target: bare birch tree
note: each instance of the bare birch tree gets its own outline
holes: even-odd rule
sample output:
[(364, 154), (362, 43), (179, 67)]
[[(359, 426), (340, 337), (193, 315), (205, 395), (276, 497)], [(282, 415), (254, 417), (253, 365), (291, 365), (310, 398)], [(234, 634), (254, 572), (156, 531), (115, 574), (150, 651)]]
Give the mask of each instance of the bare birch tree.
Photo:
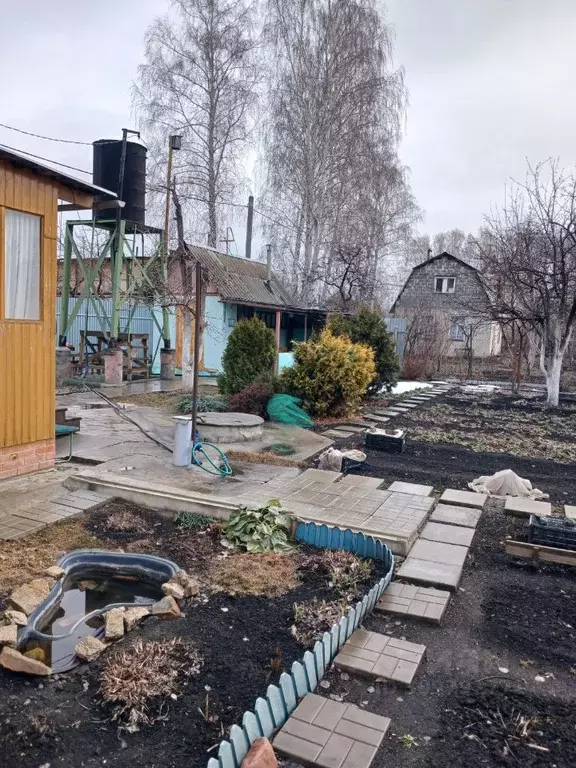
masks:
[(374, 282), (380, 250), (385, 247), (391, 230), (395, 230), (399, 205), (404, 222), (415, 208), (396, 152), (406, 100), (402, 69), (392, 70), (392, 33), (377, 10), (375, 0), (268, 0), (268, 40), (274, 55), (269, 86), (270, 122), (266, 138), (266, 157), (268, 197), (290, 225), (276, 232), (279, 244), (275, 251), (288, 255), (283, 272), (292, 279), (292, 289), (305, 302), (322, 293), (323, 284), (332, 285), (331, 269), (340, 254), (360, 249), (371, 254), (367, 272)]
[(209, 247), (216, 247), (219, 231), (219, 203), (232, 195), (251, 128), (251, 114), (255, 103), (258, 77), (253, 0), (171, 0), (172, 13), (153, 22), (145, 35), (145, 63), (139, 67), (137, 82), (134, 87), (134, 103), (150, 143), (153, 157), (164, 162), (168, 135), (182, 134), (182, 150), (175, 155), (175, 171), (179, 178), (181, 198), (199, 205)]
[(558, 406), (563, 359), (573, 334), (576, 321), (576, 172), (561, 171), (556, 161), (548, 161), (529, 169), (526, 184), (514, 186), (510, 192), (504, 208), (487, 218), (484, 235), (478, 244), (478, 256), (482, 264), (481, 274), (490, 302), (492, 316), (505, 327), (515, 327), (524, 337), (531, 331), (538, 340), (541, 369), (546, 379), (548, 407)]

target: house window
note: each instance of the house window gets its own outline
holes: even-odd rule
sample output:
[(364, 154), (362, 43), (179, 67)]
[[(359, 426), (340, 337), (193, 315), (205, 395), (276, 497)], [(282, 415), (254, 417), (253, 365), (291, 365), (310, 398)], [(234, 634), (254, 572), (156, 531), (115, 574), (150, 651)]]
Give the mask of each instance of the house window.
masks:
[(20, 320), (41, 320), (41, 302), (40, 295), (41, 273), (41, 217), (13, 210), (6, 209), (5, 214), (5, 318)]
[(454, 318), (450, 327), (450, 338), (452, 341), (461, 342), (465, 341), (466, 336), (465, 325), (465, 317), (457, 317), (459, 318)]
[(455, 289), (455, 277), (435, 277), (435, 292), (440, 293), (454, 293)]

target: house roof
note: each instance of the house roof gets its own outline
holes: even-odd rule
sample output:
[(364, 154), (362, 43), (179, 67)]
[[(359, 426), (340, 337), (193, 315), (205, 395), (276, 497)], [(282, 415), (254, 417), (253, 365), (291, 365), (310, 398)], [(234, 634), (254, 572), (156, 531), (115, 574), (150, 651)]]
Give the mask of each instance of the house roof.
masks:
[(117, 195), (111, 191), (76, 178), (37, 161), (33, 157), (7, 147), (0, 144), (0, 160), (3, 159), (15, 166), (32, 170), (39, 175), (47, 177), (69, 188), (93, 195), (103, 200), (113, 200), (117, 199)]
[(411, 271), (403, 286), (389, 311), (394, 312), (397, 303), (401, 297), (406, 287), (410, 281), (413, 275), (416, 271), (424, 266), (443, 258), (448, 258), (468, 268), (478, 275), (479, 274), (477, 269), (463, 260), (445, 251), (435, 256), (429, 258), (414, 267)]
[(239, 257), (228, 255), (206, 247), (188, 245), (188, 251), (195, 260), (199, 261), (206, 270), (213, 291), (217, 293), (222, 299), (232, 303), (237, 302), (281, 308), (289, 308), (298, 309), (297, 303), (294, 298), (273, 273), (269, 282), (266, 263), (251, 260)]

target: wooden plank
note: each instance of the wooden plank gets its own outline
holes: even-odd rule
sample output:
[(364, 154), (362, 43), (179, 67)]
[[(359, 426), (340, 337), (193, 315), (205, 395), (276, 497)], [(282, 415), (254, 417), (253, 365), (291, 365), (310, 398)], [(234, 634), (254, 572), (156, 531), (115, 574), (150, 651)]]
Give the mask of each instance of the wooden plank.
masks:
[(551, 563), (572, 566), (576, 566), (576, 552), (574, 551), (522, 542), (511, 540), (507, 540), (505, 544), (505, 550), (507, 554), (517, 557), (530, 558), (536, 562), (545, 563)]
[(247, 711), (244, 714), (242, 722), (245, 734), (250, 744), (252, 744), (255, 740), (263, 735), (261, 731), (255, 714)]
[(279, 682), (282, 695), (288, 713), (292, 712), (297, 703), (297, 697), (294, 682), (294, 678), (285, 672), (281, 674)]
[(255, 712), (261, 729), (263, 734), (266, 738), (270, 738), (275, 729), (268, 703), (264, 698), (258, 698), (255, 705)]

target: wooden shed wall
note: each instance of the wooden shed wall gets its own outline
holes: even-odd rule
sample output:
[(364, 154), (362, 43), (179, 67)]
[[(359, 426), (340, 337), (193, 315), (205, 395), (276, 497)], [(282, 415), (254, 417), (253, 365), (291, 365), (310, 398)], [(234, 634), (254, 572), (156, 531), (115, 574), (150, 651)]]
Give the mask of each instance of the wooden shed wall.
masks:
[[(54, 438), (55, 402), (55, 308), (58, 186), (54, 181), (40, 177), (25, 169), (15, 168), (0, 159), (0, 448), (21, 445)], [(3, 222), (6, 207), (42, 216), (41, 287), (41, 321), (5, 320), (3, 310), (5, 285), (4, 256), (5, 235)]]

